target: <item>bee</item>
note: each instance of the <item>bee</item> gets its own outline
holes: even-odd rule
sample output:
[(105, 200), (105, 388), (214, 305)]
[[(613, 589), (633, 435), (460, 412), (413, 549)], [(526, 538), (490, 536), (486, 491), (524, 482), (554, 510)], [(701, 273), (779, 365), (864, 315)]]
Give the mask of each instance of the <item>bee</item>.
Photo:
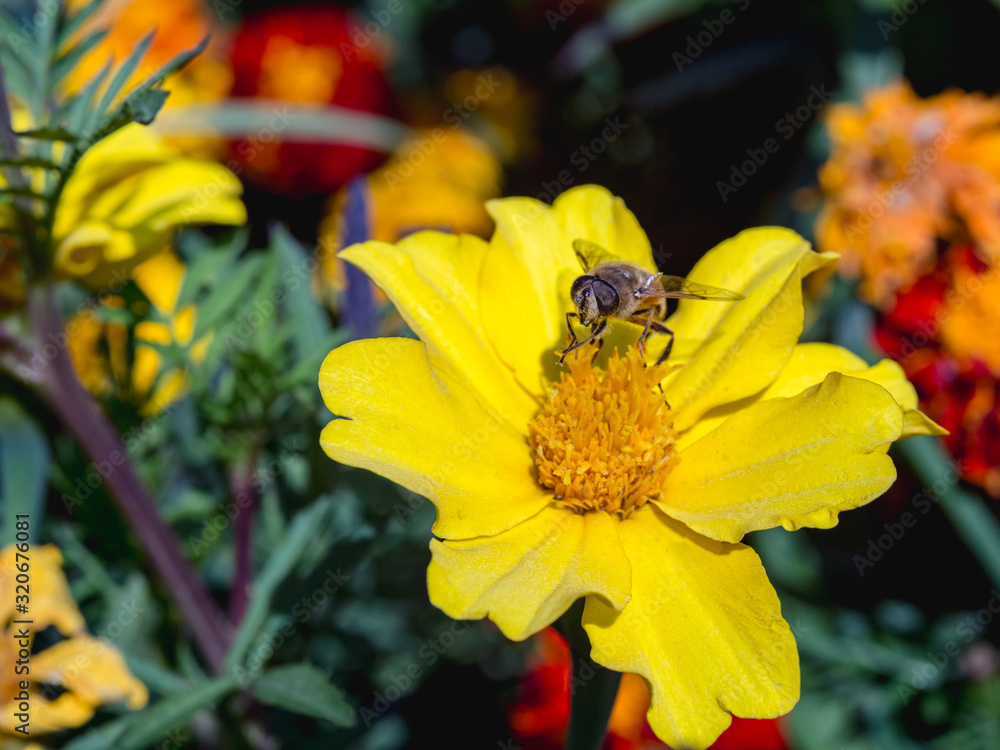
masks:
[[(559, 360), (561, 366), (567, 354), (573, 350), (592, 342), (600, 346), (610, 318), (627, 321), (643, 327), (637, 343), (640, 354), (645, 356), (645, 339), (651, 331), (670, 336), (667, 345), (657, 361), (657, 366), (668, 358), (674, 342), (674, 333), (664, 324), (667, 314), (667, 299), (692, 299), (726, 301), (737, 301), (745, 298), (741, 294), (689, 281), (683, 278), (650, 271), (641, 265), (628, 260), (616, 259), (600, 246), (583, 239), (575, 239), (572, 246), (585, 272), (572, 283), (571, 295), (577, 311), (565, 314), (570, 340)], [(578, 340), (571, 318), (577, 318), (582, 325), (590, 327), (590, 336), (583, 340)]]

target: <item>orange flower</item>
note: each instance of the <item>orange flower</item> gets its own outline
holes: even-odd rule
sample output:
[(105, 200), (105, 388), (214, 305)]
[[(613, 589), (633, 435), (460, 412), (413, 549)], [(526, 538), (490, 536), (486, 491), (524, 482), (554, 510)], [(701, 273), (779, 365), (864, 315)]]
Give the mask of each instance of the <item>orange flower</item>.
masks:
[(832, 143), (831, 157), (821, 170), (820, 181), (826, 200), (816, 230), (819, 248), (843, 255), (837, 269), (843, 275), (860, 280), (861, 295), (881, 307), (889, 306), (897, 290), (905, 290), (935, 265), (938, 241), (970, 240), (985, 261), (1000, 257), (1000, 100), (954, 90), (921, 100), (904, 81), (867, 94), (862, 105), (844, 104), (834, 106), (826, 120)]
[[(66, 87), (71, 92), (81, 89), (111, 57), (118, 63), (127, 58), (136, 42), (151, 31), (156, 32), (148, 51), (123, 91), (131, 90), (181, 52), (197, 45), (206, 37), (210, 37), (209, 48), (168, 79), (166, 87), (170, 92), (165, 107), (175, 107), (196, 102), (222, 99), (228, 95), (232, 86), (232, 72), (222, 53), (226, 43), (223, 32), (216, 23), (207, 3), (202, 0), (171, 0), (167, 2), (152, 2), (148, 0), (108, 0), (78, 33), (76, 41), (102, 27), (110, 33), (76, 64), (67, 78)], [(223, 143), (215, 139), (200, 137), (179, 137), (170, 139), (172, 143), (188, 153), (209, 157), (221, 156)], [(69, 0), (70, 11), (75, 11), (86, 4), (86, 0)]]

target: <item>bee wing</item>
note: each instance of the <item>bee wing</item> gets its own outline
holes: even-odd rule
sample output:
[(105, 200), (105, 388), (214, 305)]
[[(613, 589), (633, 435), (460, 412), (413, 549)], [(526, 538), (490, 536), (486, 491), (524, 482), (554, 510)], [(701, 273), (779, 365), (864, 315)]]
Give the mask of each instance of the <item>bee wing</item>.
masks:
[(652, 279), (648, 285), (641, 292), (643, 296), (661, 298), (694, 299), (724, 301), (737, 301), (746, 298), (741, 294), (723, 289), (697, 283), (689, 281), (683, 277), (659, 275)]
[(576, 239), (571, 243), (585, 273), (601, 262), (613, 260), (616, 258), (608, 250), (594, 243), (584, 239)]

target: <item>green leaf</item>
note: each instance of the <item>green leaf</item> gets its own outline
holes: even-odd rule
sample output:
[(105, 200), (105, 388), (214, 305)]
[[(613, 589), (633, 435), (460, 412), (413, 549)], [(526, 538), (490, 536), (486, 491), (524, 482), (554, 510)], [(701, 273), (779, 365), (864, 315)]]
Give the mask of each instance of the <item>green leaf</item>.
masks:
[(232, 673), (244, 657), (255, 637), (268, 618), (271, 600), (276, 590), (298, 561), (329, 510), (329, 501), (318, 501), (309, 508), (298, 513), (293, 520), (283, 540), (270, 555), (265, 566), (253, 584), (247, 611), (232, 643), (223, 668), (224, 673)]
[(255, 697), (263, 703), (304, 715), (323, 720), (340, 727), (354, 726), (356, 722), (355, 710), (347, 701), (341, 689), (330, 683), (322, 671), (306, 662), (273, 668), (264, 673), (253, 685), (252, 690)]
[(56, 49), (62, 49), (71, 39), (75, 34), (94, 14), (101, 6), (104, 0), (92, 0), (81, 8), (73, 16), (63, 19), (58, 32), (56, 40)]
[(34, 157), (17, 157), (13, 158), (0, 158), (0, 166), (25, 167), (36, 167), (55, 170), (61, 169), (60, 165), (45, 159)]
[(39, 128), (14, 133), (17, 137), (30, 138), (38, 140), (61, 141), (74, 143), (79, 140), (78, 136), (68, 130), (61, 128)]
[(311, 355), (303, 358), (290, 370), (281, 376), (277, 390), (282, 391), (290, 389), (307, 382), (314, 387), (319, 375), (319, 371), (323, 361), (329, 352), (349, 341), (352, 335), (351, 329), (343, 328), (328, 332), (319, 345)]
[(161, 700), (150, 707), (134, 715), (134, 720), (117, 743), (118, 750), (141, 750), (160, 740), (170, 732), (188, 724), (195, 714), (211, 708), (226, 695), (238, 687), (236, 682), (231, 676), (222, 676), (194, 685), (186, 691)]
[(229, 317), (239, 307), (247, 302), (249, 289), (261, 270), (265, 258), (263, 254), (248, 255), (238, 264), (230, 277), (219, 284), (198, 307), (198, 315), (191, 341), (197, 341), (205, 333), (215, 327), (225, 318)]
[(140, 711), (132, 713), (101, 726), (64, 746), (65, 750), (141, 750), (163, 740), (164, 736), (172, 731), (187, 725), (195, 715), (201, 711), (210, 709), (226, 695), (238, 687), (235, 680), (227, 675), (192, 685), (183, 692), (169, 696)]
[[(100, 137), (105, 137), (136, 118), (137, 114), (141, 115), (149, 113), (157, 101), (156, 95), (150, 95), (162, 84), (166, 77), (184, 66), (207, 47), (209, 38), (206, 36), (199, 44), (178, 54), (157, 71), (144, 80), (140, 86), (132, 90), (115, 109), (103, 115), (96, 130)], [(102, 100), (103, 107), (99, 107), (97, 111), (100, 116), (107, 104)], [(163, 100), (159, 100), (159, 106), (162, 106)]]
[(144, 89), (128, 100), (128, 113), (134, 121), (146, 125), (152, 123), (156, 116), (167, 100), (169, 92), (162, 89)]
[(233, 264), (246, 247), (249, 234), (248, 228), (242, 227), (233, 232), (228, 241), (219, 247), (212, 247), (204, 235), (195, 231), (182, 232), (178, 238), (179, 249), (187, 262), (187, 268), (175, 307), (178, 311), (193, 302), (202, 289), (224, 277), (226, 269)]
[(109, 29), (102, 28), (91, 33), (56, 60), (51, 72), (51, 84), (54, 85), (71, 73), (80, 61), (108, 35)]
[(28, 514), (32, 533), (31, 541), (35, 541), (42, 522), (45, 492), (47, 488), (50, 457), (49, 446), (44, 435), (34, 422), (12, 398), (0, 399), (0, 507), (2, 511), (0, 522), (3, 526), (3, 545), (15, 542), (15, 514)]
[(97, 91), (112, 68), (110, 59), (92, 76), (71, 101), (67, 109), (67, 129), (71, 132), (80, 132), (87, 120), (92, 102)]
[[(315, 300), (312, 294), (289, 289), (285, 299), (292, 327), (292, 343), (294, 347), (297, 361), (312, 359), (323, 343), (330, 329), (329, 320), (324, 310)], [(271, 241), (282, 268), (282, 278), (297, 281), (300, 286), (310, 284), (310, 274), (305, 270), (310, 255), (287, 230), (283, 225), (275, 225), (271, 231)]]
[(128, 56), (121, 64), (112, 79), (99, 102), (93, 116), (87, 124), (92, 125), (96, 119), (102, 115), (116, 98), (134, 74), (153, 41), (156, 30), (152, 30), (139, 40), (133, 47)]

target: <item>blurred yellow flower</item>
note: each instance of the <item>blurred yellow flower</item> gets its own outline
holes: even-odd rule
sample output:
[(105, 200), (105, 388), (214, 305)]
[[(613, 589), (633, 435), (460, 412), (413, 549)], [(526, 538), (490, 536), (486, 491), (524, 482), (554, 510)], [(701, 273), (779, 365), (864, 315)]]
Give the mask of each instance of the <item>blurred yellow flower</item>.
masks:
[(988, 263), (1000, 258), (1000, 100), (954, 90), (921, 100), (904, 81), (866, 94), (863, 104), (833, 105), (826, 122), (833, 145), (830, 158), (821, 170), (820, 181), (826, 200), (815, 231), (819, 248), (843, 254), (837, 272), (860, 281), (861, 294), (883, 308), (891, 303), (897, 290), (905, 289), (935, 265), (938, 241), (971, 241), (982, 259)]
[(585, 598), (584, 623), (596, 662), (619, 671), (640, 674), (650, 686), (649, 722), (659, 737), (673, 747), (707, 748), (736, 716), (768, 719), (789, 712), (800, 694), (796, 644), (756, 553), (740, 541), (747, 532), (777, 526), (831, 528), (841, 512), (873, 501), (897, 476), (886, 450), (901, 437), (940, 431), (916, 409), (916, 394), (896, 364), (886, 361), (870, 369), (839, 346), (797, 343), (803, 324), (802, 278), (836, 257), (817, 254), (793, 231), (777, 228), (751, 229), (709, 251), (688, 276), (695, 282), (742, 292), (740, 302), (682, 300), (668, 324), (677, 335), (671, 365), (645, 366), (634, 346), (599, 369), (585, 350), (560, 375), (554, 352), (566, 338), (567, 291), (580, 270), (571, 242), (587, 238), (622, 258), (655, 268), (649, 240), (623, 202), (600, 187), (586, 186), (563, 193), (551, 207), (526, 197), (491, 201), (487, 207), (498, 226), (489, 243), (472, 236), (421, 232), (393, 245), (375, 241), (349, 247), (341, 255), (367, 273), (389, 296), (421, 340), (384, 338), (357, 341), (332, 351), (321, 368), (319, 388), (335, 416), (320, 436), (325, 452), (339, 462), (372, 470), (432, 499), (437, 510), (427, 583), (431, 601), (455, 619), (491, 618), (510, 639), (522, 640), (553, 622), (578, 598)]
[[(140, 405), (140, 414), (147, 416), (159, 413), (187, 391), (188, 374), (181, 368), (164, 369), (163, 356), (150, 344), (187, 346), (191, 361), (198, 362), (203, 359), (211, 340), (210, 333), (191, 343), (197, 316), (194, 304), (177, 310), (177, 302), (185, 275), (185, 266), (172, 249), (166, 249), (136, 267), (133, 273), (135, 282), (153, 306), (153, 313), (163, 320), (144, 320), (136, 324), (134, 332), (134, 350), (129, 357), (127, 332), (121, 323), (104, 323), (94, 310), (85, 310), (74, 316), (67, 325), (70, 355), (82, 383), (96, 395), (107, 395), (117, 388), (120, 395)], [(104, 301), (107, 306), (116, 307), (124, 304), (121, 298), (111, 297)]]
[[(29, 637), (21, 639), (22, 625), (12, 621), (23, 616), (15, 612), (16, 562), (23, 562), (13, 545), (0, 550), (0, 618), (6, 624), (0, 648), (0, 693), (0, 732), (13, 737), (23, 737), (15, 728), (23, 723), (17, 716), (26, 692), (28, 698), (31, 735), (48, 733), (81, 726), (90, 720), (99, 706), (121, 702), (133, 710), (144, 707), (149, 699), (146, 687), (130, 673), (121, 654), (111, 643), (87, 634), (85, 622), (73, 600), (61, 568), (62, 556), (54, 545), (35, 546), (30, 549), (30, 616)], [(33, 635), (51, 626), (63, 636), (62, 640), (39, 652), (33, 652)], [(15, 667), (26, 651), (30, 653), (30, 672), (17, 674)], [(61, 688), (64, 692), (52, 698), (43, 685)]]
[[(484, 208), (485, 201), (500, 196), (502, 168), (485, 143), (471, 134), (452, 128), (418, 130), (415, 137), (405, 142), (387, 163), (369, 175), (370, 203), (368, 207), (371, 239), (394, 242), (411, 233), (423, 229), (437, 229), (450, 232), (488, 236), (494, 224)], [(343, 247), (343, 213), (346, 191), (341, 189), (331, 202), (330, 209), (320, 227), (320, 240), (327, 252), (321, 254), (322, 262), (319, 268), (319, 280), (324, 289), (333, 292), (331, 302), (343, 288), (343, 265), (333, 252)]]
[(57, 207), (53, 231), (54, 263), (59, 275), (95, 288), (123, 282), (134, 267), (169, 246), (175, 230), (186, 225), (208, 223), (236, 225), (246, 221), (246, 210), (240, 198), (242, 187), (235, 175), (218, 164), (183, 156), (160, 140), (146, 126), (131, 124), (100, 142), (84, 155), (66, 185)]

